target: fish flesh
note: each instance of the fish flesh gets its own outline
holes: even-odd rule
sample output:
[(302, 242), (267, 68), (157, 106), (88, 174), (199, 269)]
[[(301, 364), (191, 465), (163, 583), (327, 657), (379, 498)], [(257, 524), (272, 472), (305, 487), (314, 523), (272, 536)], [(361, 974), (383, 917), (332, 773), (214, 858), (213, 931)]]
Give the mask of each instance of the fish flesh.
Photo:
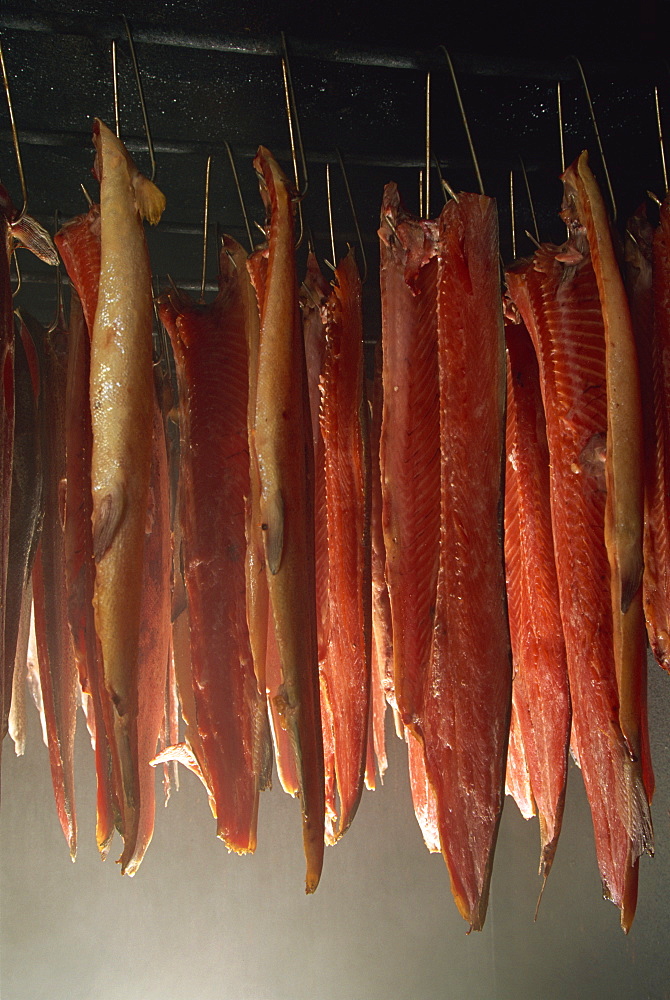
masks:
[(243, 249), (229, 240), (220, 252), (218, 297), (209, 305), (196, 304), (184, 293), (169, 290), (159, 301), (159, 312), (173, 344), (180, 395), (181, 470), (179, 511), (190, 630), (190, 651), (195, 717), (204, 758), (201, 768), (210, 783), (217, 816), (217, 834), (230, 849), (242, 854), (255, 850), (260, 777), (258, 740), (265, 711), (265, 694), (258, 691), (248, 629), (246, 603), (246, 499), (251, 485), (247, 429), (248, 373), (247, 306), (243, 285), (249, 284)]
[(306, 860), (306, 892), (313, 892), (318, 884), (323, 864), (325, 799), (323, 749), (320, 715), (315, 583), (313, 449), (295, 262), (292, 192), (288, 181), (269, 151), (260, 146), (254, 162), (269, 219), (267, 277), (261, 315), (254, 439), (261, 484), (260, 508), (271, 619), (281, 662), (281, 685), (270, 692), (283, 724), (289, 732), (296, 765), (303, 822), (303, 843)]
[(324, 307), (326, 340), (321, 379), (320, 427), (323, 439), (326, 505), (328, 578), (327, 586), (329, 617), (327, 647), (321, 669), (322, 688), (332, 716), (335, 776), (339, 801), (339, 821), (334, 836), (338, 840), (350, 826), (358, 807), (364, 783), (370, 706), (371, 608), (369, 457), (367, 403), (364, 392), (363, 341), (361, 298), (362, 288), (353, 250), (336, 266), (334, 287)]
[(570, 728), (570, 700), (566, 658), (555, 564), (550, 502), (549, 455), (538, 367), (534, 349), (528, 333), (516, 313), (516, 323), (508, 319), (505, 325), (507, 364), (506, 459), (505, 484), (505, 561), (509, 623), (513, 660), (513, 704), (506, 780), (524, 816), (538, 812), (541, 842), (540, 872), (545, 881), (552, 864), (561, 827), (565, 795)]
[[(592, 813), (598, 862), (605, 894), (620, 908), (622, 927), (629, 929), (636, 906), (639, 855), (651, 846), (651, 831), (645, 792), (638, 763), (632, 760), (618, 722), (620, 701), (616, 667), (610, 565), (605, 542), (605, 514), (607, 487), (605, 472), (608, 427), (607, 364), (603, 312), (585, 229), (574, 220), (574, 201), (567, 219), (572, 220), (568, 242), (560, 248), (545, 243), (530, 262), (521, 262), (506, 273), (508, 290), (531, 336), (536, 352), (546, 419), (550, 462), (551, 511), (555, 558), (572, 706), (572, 744), (579, 760)], [(580, 525), (580, 534), (575, 537), (574, 524)], [(620, 613), (620, 593), (615, 614)]]
[(439, 219), (437, 293), (440, 447), (440, 518), (439, 567), (429, 665), (423, 681), (423, 706), (415, 730), (423, 742), (427, 776), (436, 796), (441, 847), (457, 908), (472, 929), (482, 929), (486, 912), (495, 845), (504, 799), (505, 767), (511, 703), (512, 674), (503, 567), (502, 500), (504, 448), (505, 374), (504, 335), (498, 268), (498, 219), (493, 199), (462, 192), (445, 206)]
[(670, 509), (667, 502), (667, 478), (670, 467), (670, 414), (668, 410), (669, 367), (666, 359), (668, 339), (670, 335), (670, 201), (666, 198), (660, 208), (658, 228), (653, 229), (643, 210), (637, 212), (627, 227), (626, 250), (626, 276), (639, 360), (643, 410), (645, 459), (643, 603), (650, 646), (657, 661), (666, 671), (670, 671)]
[(415, 219), (403, 210), (396, 184), (388, 184), (384, 190), (380, 230), (383, 371), (383, 408), (380, 442), (382, 517), (385, 551), (385, 576), (389, 594), (392, 624), (395, 698), (403, 725), (414, 725), (420, 717), (426, 671), (430, 655), (438, 565), (440, 455), (437, 344), (437, 230), (435, 224)]
[(68, 352), (68, 335), (60, 321), (53, 331), (42, 330), (37, 323), (24, 316), (40, 354), (42, 379), (41, 452), (43, 467), (43, 490), (44, 520), (32, 574), (39, 673), (46, 722), (52, 781), (59, 820), (73, 860), (77, 849), (77, 829), (74, 786), (74, 743), (77, 701), (77, 673), (69, 625), (65, 571), (64, 510), (64, 485), (66, 473), (65, 436), (65, 406)]
[(101, 648), (106, 698), (106, 721), (119, 797), (120, 823), (124, 844), (121, 860), (122, 870), (134, 855), (138, 833), (140, 794), (137, 753), (138, 667), (144, 544), (151, 463), (153, 412), (152, 302), (151, 273), (142, 220), (159, 221), (166, 201), (156, 186), (139, 173), (123, 145), (98, 118), (94, 124), (93, 139), (96, 150), (95, 172), (100, 182), (100, 234), (101, 256), (97, 306), (91, 336), (90, 391), (93, 442), (91, 463), (93, 547), (96, 568), (94, 594), (95, 625)]

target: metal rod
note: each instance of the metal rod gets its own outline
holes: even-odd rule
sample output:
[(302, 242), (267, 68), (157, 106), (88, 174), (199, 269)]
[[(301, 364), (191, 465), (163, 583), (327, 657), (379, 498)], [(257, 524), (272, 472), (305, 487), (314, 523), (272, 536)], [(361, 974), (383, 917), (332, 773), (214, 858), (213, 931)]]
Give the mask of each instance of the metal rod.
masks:
[(212, 156), (210, 154), (207, 159), (205, 181), (204, 208), (203, 233), (202, 262), (201, 282), (200, 291), (200, 301), (204, 302), (205, 287), (206, 281), (207, 247), (208, 229), (209, 202), (210, 180), (210, 172)]
[(424, 168), (420, 167), (418, 174), (418, 190), (419, 210), (419, 214), (421, 217), (425, 217), (424, 204)]
[(540, 237), (534, 206), (533, 199), (531, 193), (528, 177), (523, 159), (519, 157), (521, 167), (531, 214), (536, 240), (539, 246)]
[(658, 91), (658, 85), (654, 87), (655, 98), (655, 105), (657, 126), (662, 165), (665, 195), (667, 195), (668, 191), (668, 179), (666, 161), (662, 129), (662, 123)]
[(345, 190), (351, 211), (361, 256), (362, 269), (361, 282), (362, 286), (366, 282), (368, 273), (367, 260), (357, 214), (354, 203), (344, 162), (339, 149), (336, 148), (336, 153), (344, 182)]
[(243, 195), (240, 184), (232, 149), (229, 143), (225, 141), (225, 146), (229, 161), (240, 205), (248, 238), (251, 253), (255, 250)]
[(90, 209), (93, 205), (93, 201), (91, 197), (83, 183), (80, 183), (80, 187), (84, 195)]
[(557, 108), (559, 127), (560, 160), (561, 164), (561, 174), (565, 173), (564, 129), (563, 124), (562, 103), (561, 82), (558, 80), (557, 87)]
[(117, 44), (114, 38), (111, 43), (112, 68), (113, 88), (114, 113), (115, 129), (116, 138), (120, 138), (120, 126), (119, 109), (118, 86), (117, 57)]
[(513, 171), (511, 168), (509, 176), (509, 189), (510, 205), (511, 227), (512, 256), (512, 260), (516, 260), (516, 237), (515, 216), (514, 193), (514, 180)]
[(471, 155), (479, 187), (480, 194), (484, 195), (484, 187), (467, 119), (452, 61), (449, 53), (445, 46), (441, 45), (439, 47), (443, 52), (449, 68), (456, 95), (457, 100)]
[[(298, 198), (302, 199), (305, 195), (309, 185), (306, 160), (302, 140), (299, 119), (286, 42), (285, 34), (281, 32), (282, 54), (282, 68), (284, 83), (286, 106), (296, 186)], [(302, 172), (302, 186), (299, 182), (296, 153), (296, 142), (300, 156)]]
[(142, 114), (151, 166), (150, 180), (154, 182), (156, 174), (156, 163), (147, 112), (142, 83), (131, 30), (127, 18), (122, 14), (121, 16), (123, 20), (128, 40)]
[(330, 165), (326, 162), (326, 186), (327, 204), (331, 250), (331, 254), (333, 263), (336, 267), (337, 263), (335, 245), (331, 195), (330, 174)]
[[(9, 83), (2, 46), (0, 42), (0, 63), (8, 108), (13, 144), (21, 188), (23, 204), (18, 216), (15, 222), (20, 221), (26, 213), (27, 207), (28, 195), (22, 161), (17, 129), (14, 116)], [(19, 273), (19, 283), (16, 292), (20, 286), (20, 274), (17, 266), (17, 273)]]
[(596, 139), (607, 184), (610, 199), (612, 207), (613, 221), (616, 221), (617, 213), (616, 203), (600, 135), (594, 111), (590, 93), (583, 68), (581, 62), (576, 56), (572, 56), (578, 67), (586, 96), (590, 115), (593, 126)]
[(440, 188), (442, 192), (445, 205), (448, 201), (448, 195), (445, 186), (444, 180), (441, 169), (439, 159), (434, 153), (433, 155), (433, 159), (437, 172), (440, 182)]
[(426, 101), (425, 142), (426, 155), (425, 174), (425, 207), (424, 218), (428, 219), (430, 216), (430, 172), (431, 150), (430, 113), (430, 83), (431, 75), (429, 70), (426, 76)]

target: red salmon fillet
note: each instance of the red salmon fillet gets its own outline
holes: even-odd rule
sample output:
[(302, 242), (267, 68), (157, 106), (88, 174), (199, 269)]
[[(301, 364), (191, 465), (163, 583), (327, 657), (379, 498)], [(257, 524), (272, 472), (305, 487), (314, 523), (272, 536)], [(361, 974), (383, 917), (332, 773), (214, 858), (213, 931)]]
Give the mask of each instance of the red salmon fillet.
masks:
[[(540, 823), (541, 847), (540, 871), (545, 879), (551, 867), (561, 826), (565, 794), (570, 726), (570, 701), (565, 648), (556, 575), (550, 505), (549, 455), (537, 360), (531, 340), (523, 324), (506, 323), (507, 367), (506, 463), (505, 498), (505, 558), (509, 624), (514, 666), (513, 705), (507, 773), (507, 787), (515, 788), (514, 774), (522, 774), (521, 758), (527, 766), (528, 780)], [(528, 816), (528, 798), (522, 782), (515, 797), (524, 815)]]
[[(77, 673), (68, 617), (65, 565), (65, 549), (63, 517), (63, 484), (66, 472), (65, 435), (65, 407), (68, 347), (68, 335), (59, 324), (53, 332), (43, 331), (41, 356), (43, 377), (42, 448), (44, 479), (44, 523), (33, 571), (33, 587), (39, 671), (45, 713), (52, 781), (59, 820), (72, 857), (76, 856), (77, 830), (74, 795), (74, 742), (77, 700)], [(30, 330), (37, 341), (37, 324)]]
[(546, 418), (550, 461), (551, 510), (555, 557), (572, 705), (572, 740), (577, 752), (592, 813), (598, 862), (606, 896), (621, 908), (624, 927), (633, 918), (637, 889), (638, 859), (648, 832), (638, 806), (639, 789), (631, 776), (631, 763), (618, 723), (619, 701), (614, 656), (609, 563), (604, 541), (606, 488), (604, 463), (607, 428), (606, 366), (603, 320), (595, 277), (583, 231), (575, 231), (566, 247), (542, 246), (531, 262), (521, 264), (507, 274), (508, 288), (530, 334), (536, 350)]
[(415, 220), (403, 210), (395, 183), (387, 185), (384, 192), (380, 230), (383, 369), (383, 411), (380, 442), (382, 497), (382, 519), (386, 556), (386, 573), (392, 620), (395, 695), (403, 724), (414, 724), (421, 713), (424, 680), (430, 654), (438, 560), (439, 512), (439, 429), (436, 296), (437, 262), (435, 256), (436, 224)]
[(424, 743), (427, 776), (436, 795), (441, 845), (457, 907), (472, 929), (481, 929), (485, 917), (494, 850), (504, 798), (505, 765), (509, 728), (512, 674), (505, 597), (502, 526), (505, 382), (504, 337), (498, 266), (498, 223), (494, 200), (464, 192), (444, 207), (439, 221), (437, 314), (440, 388), (440, 524), (439, 569), (430, 661), (422, 689), (424, 704), (417, 730)]
[(249, 456), (247, 432), (248, 360), (244, 305), (236, 269), (225, 250), (220, 251), (219, 295), (210, 305), (197, 305), (185, 293), (170, 291), (161, 298), (160, 314), (173, 346), (180, 392), (181, 474), (180, 512), (190, 623), (191, 663), (197, 724), (205, 760), (203, 770), (211, 783), (217, 818), (217, 834), (231, 850), (241, 853), (255, 850), (259, 784), (257, 769), (256, 715), (265, 709), (258, 697), (246, 615), (246, 528), (245, 499), (249, 494)]
[(670, 365), (667, 360), (670, 341), (670, 201), (667, 197), (660, 209), (659, 225), (654, 232), (644, 216), (637, 215), (626, 228), (634, 235), (627, 247), (628, 287), (636, 334), (640, 367), (644, 424), (645, 464), (645, 514), (643, 600), (649, 641), (656, 660), (666, 671), (670, 671), (670, 507), (668, 503), (670, 466)]
[(327, 653), (321, 668), (322, 685), (332, 716), (336, 784), (339, 797), (339, 818), (335, 838), (341, 837), (353, 820), (362, 794), (366, 762), (370, 690), (371, 597), (367, 402), (364, 395), (363, 343), (360, 279), (352, 250), (335, 269), (335, 286), (325, 307), (326, 342), (321, 381), (320, 423), (324, 447), (328, 565), (328, 597), (329, 621)]

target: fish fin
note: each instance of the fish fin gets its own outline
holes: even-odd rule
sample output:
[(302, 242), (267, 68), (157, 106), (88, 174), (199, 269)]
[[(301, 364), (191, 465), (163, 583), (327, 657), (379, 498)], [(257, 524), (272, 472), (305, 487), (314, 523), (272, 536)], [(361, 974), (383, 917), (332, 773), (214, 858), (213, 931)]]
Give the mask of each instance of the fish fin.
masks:
[(277, 490), (271, 494), (268, 502), (265, 506), (264, 517), (262, 524), (266, 561), (271, 573), (275, 576), (280, 568), (283, 548), (284, 530), (284, 504), (281, 490)]
[(43, 227), (30, 216), (24, 215), (21, 219), (11, 225), (12, 236), (19, 244), (28, 249), (43, 262), (55, 267), (59, 262), (59, 256), (51, 237), (44, 227)]
[(125, 495), (122, 487), (118, 484), (111, 490), (95, 505), (93, 517), (93, 540), (94, 558), (96, 563), (102, 559), (112, 543), (125, 512)]
[(166, 207), (166, 199), (164, 195), (153, 182), (138, 172), (133, 176), (133, 186), (136, 204), (140, 216), (152, 225), (157, 225)]

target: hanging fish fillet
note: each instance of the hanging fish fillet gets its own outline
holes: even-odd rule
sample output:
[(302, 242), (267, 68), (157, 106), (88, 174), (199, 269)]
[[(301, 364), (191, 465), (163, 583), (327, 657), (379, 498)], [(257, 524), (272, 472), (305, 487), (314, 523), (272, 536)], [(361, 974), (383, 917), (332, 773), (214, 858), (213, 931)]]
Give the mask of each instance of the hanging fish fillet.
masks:
[(473, 929), (481, 929), (485, 917), (494, 851), (504, 797), (505, 764), (510, 715), (512, 678), (503, 565), (502, 510), (505, 386), (504, 339), (498, 268), (498, 223), (494, 200), (464, 192), (444, 207), (439, 222), (437, 308), (440, 392), (440, 524), (439, 569), (430, 661), (423, 685), (424, 703), (416, 730), (423, 740), (427, 775), (436, 796), (441, 845), (458, 910)]
[[(15, 340), (15, 354), (14, 391), (15, 411), (8, 553), (8, 564), (5, 609), (5, 645), (3, 671), (8, 692), (12, 691), (22, 613), (42, 524), (42, 472), (40, 416), (40, 373), (36, 349), (24, 319), (19, 318)], [(6, 698), (1, 724), (3, 738), (7, 727), (10, 704)], [(25, 654), (22, 672), (25, 678)]]
[(54, 239), (70, 279), (80, 298), (86, 324), (90, 336), (93, 329), (97, 306), (101, 261), (101, 233), (100, 206), (93, 204), (86, 214), (77, 216), (65, 223), (56, 234)]
[(153, 380), (151, 273), (141, 218), (157, 223), (166, 203), (158, 189), (138, 172), (122, 144), (99, 119), (95, 120), (93, 138), (96, 149), (96, 173), (100, 183), (101, 262), (97, 307), (92, 331), (90, 389), (93, 441), (91, 476), (93, 499), (93, 548), (96, 567), (94, 602), (96, 629), (101, 645), (107, 703), (106, 721), (112, 752), (124, 843), (122, 869), (134, 855), (138, 831), (140, 800), (137, 753), (138, 662), (144, 542), (151, 461)]
[(638, 765), (631, 758), (618, 723), (620, 703), (615, 660), (609, 561), (605, 543), (605, 451), (608, 441), (606, 344), (601, 304), (584, 228), (574, 223), (568, 243), (560, 248), (544, 245), (530, 262), (520, 264), (507, 274), (508, 289), (533, 340), (538, 360), (549, 444), (552, 529), (572, 705), (572, 742), (577, 752), (592, 813), (598, 862), (606, 896), (621, 908), (622, 927), (629, 928), (636, 905), (639, 854), (652, 843), (648, 808)]
[(541, 849), (540, 872), (546, 880), (553, 861), (561, 825), (565, 795), (570, 724), (570, 702), (567, 669), (555, 565), (550, 504), (549, 456), (537, 361), (529, 335), (522, 323), (507, 322), (505, 328), (507, 351), (507, 390), (505, 503), (505, 561), (510, 634), (514, 668), (512, 717), (506, 781), (525, 817), (536, 805), (540, 823)]
[(386, 574), (392, 619), (395, 697), (403, 724), (414, 725), (420, 716), (433, 624), (438, 561), (440, 456), (437, 352), (437, 260), (435, 256), (436, 223), (422, 222), (408, 215), (401, 206), (396, 184), (388, 184), (384, 190), (380, 230), (383, 369), (383, 411), (380, 444), (382, 495), (382, 518), (386, 557)]
[(335, 286), (325, 306), (326, 345), (321, 380), (320, 424), (324, 447), (327, 536), (329, 627), (326, 654), (321, 668), (322, 686), (332, 715), (335, 775), (340, 804), (336, 840), (349, 828), (357, 809), (364, 783), (370, 699), (371, 588), (370, 561), (369, 457), (367, 403), (364, 393), (363, 346), (360, 278), (352, 249), (335, 270)]
[(77, 673), (69, 625), (65, 579), (64, 504), (64, 483), (66, 471), (65, 438), (65, 406), (68, 348), (68, 335), (60, 324), (52, 331), (41, 331), (37, 322), (28, 320), (33, 341), (40, 344), (42, 381), (41, 448), (43, 471), (44, 520), (33, 571), (33, 587), (39, 672), (47, 731), (52, 780), (59, 819), (73, 859), (76, 855), (77, 833), (74, 794), (74, 742), (77, 700)]
[(124, 862), (124, 872), (131, 876), (136, 873), (153, 836), (155, 809), (155, 774), (150, 762), (155, 755), (157, 744), (164, 718), (171, 632), (170, 610), (171, 606), (170, 569), (172, 555), (169, 518), (169, 491), (166, 444), (162, 414), (154, 392), (151, 476), (144, 543), (140, 622), (141, 626), (138, 659), (138, 703), (137, 748), (139, 792), (138, 834), (133, 852)]
[(322, 868), (324, 844), (324, 766), (320, 716), (315, 585), (313, 451), (294, 253), (293, 208), (289, 183), (271, 154), (261, 146), (254, 162), (270, 219), (266, 292), (262, 305), (254, 441), (261, 481), (261, 514), (271, 615), (281, 662), (282, 682), (271, 694), (289, 733), (296, 762), (303, 818), (303, 842), (307, 864), (306, 891), (316, 890)]
[(245, 288), (249, 284), (243, 249), (229, 239), (219, 255), (219, 296), (209, 305), (197, 305), (184, 293), (169, 291), (159, 303), (160, 314), (172, 341), (180, 390), (181, 479), (180, 515), (190, 626), (191, 666), (196, 721), (204, 755), (202, 769), (210, 782), (217, 815), (217, 834), (230, 849), (242, 854), (255, 849), (263, 733), (264, 695), (258, 692), (246, 616), (246, 524), (245, 503), (250, 489), (247, 435), (248, 361)]
[(645, 469), (645, 497), (643, 601), (650, 645), (657, 661), (666, 671), (670, 671), (670, 509), (667, 499), (670, 487), (667, 482), (670, 471), (670, 366), (666, 357), (670, 338), (670, 201), (666, 198), (660, 209), (659, 224), (655, 233), (643, 212), (638, 212), (627, 226), (626, 256), (628, 293), (634, 322), (640, 367), (644, 425)]
[[(606, 351), (607, 418), (605, 541), (610, 565), (614, 650), (619, 702), (619, 723), (632, 763), (639, 766), (647, 797), (651, 800), (654, 782), (650, 757), (646, 716), (646, 658), (642, 601), (643, 545), (643, 495), (644, 489), (642, 415), (637, 355), (628, 302), (613, 246), (608, 219), (603, 200), (584, 151), (564, 175), (566, 208), (563, 215), (568, 224), (585, 227), (602, 309)], [(640, 789), (633, 794), (641, 797), (639, 805), (644, 809), (645, 792)]]

